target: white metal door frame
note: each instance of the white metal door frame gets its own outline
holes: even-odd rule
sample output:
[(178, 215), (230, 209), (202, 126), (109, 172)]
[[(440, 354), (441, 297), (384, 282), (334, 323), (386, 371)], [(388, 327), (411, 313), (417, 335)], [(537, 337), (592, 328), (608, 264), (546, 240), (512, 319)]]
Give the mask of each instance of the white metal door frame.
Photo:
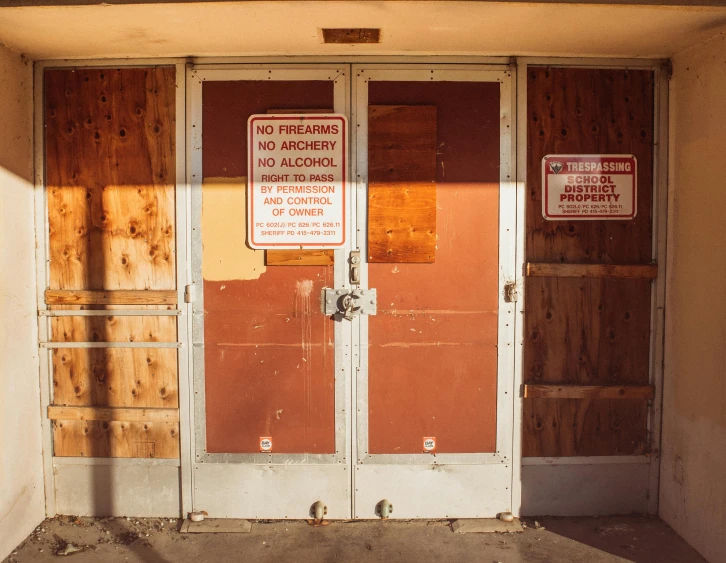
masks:
[[(193, 344), (194, 438), (192, 442), (194, 482), (193, 508), (206, 511), (213, 517), (307, 518), (312, 504), (320, 499), (328, 505), (328, 518), (350, 518), (350, 466), (351, 443), (348, 430), (350, 423), (351, 337), (349, 323), (335, 323), (335, 454), (308, 454), (260, 453), (256, 454), (210, 453), (206, 451), (206, 418), (204, 362), (204, 301), (202, 271), (202, 237), (201, 228), (203, 171), (202, 166), (202, 90), (204, 81), (273, 81), (308, 80), (332, 81), (334, 85), (334, 112), (349, 115), (349, 65), (270, 65), (258, 64), (212, 69), (192, 67), (188, 69), (188, 86), (190, 114), (189, 182), (191, 187), (192, 229)], [(350, 211), (351, 199), (349, 195), (347, 204), (351, 219), (347, 246), (335, 251), (334, 279), (336, 287), (348, 287), (347, 258), (355, 226), (355, 215)]]
[[(518, 236), (517, 213), (515, 88), (514, 70), (511, 66), (451, 65), (380, 65), (353, 65), (352, 130), (356, 133), (352, 140), (355, 168), (353, 172), (359, 225), (367, 225), (367, 150), (356, 150), (367, 145), (368, 82), (372, 80), (389, 81), (455, 81), (500, 83), (500, 187), (498, 367), (496, 452), (473, 454), (412, 454), (372, 455), (368, 453), (368, 415), (367, 404), (368, 376), (368, 321), (366, 317), (358, 317), (354, 331), (355, 349), (359, 350), (352, 401), (356, 408), (353, 426), (355, 457), (353, 516), (357, 518), (376, 518), (375, 505), (386, 496), (386, 489), (397, 495), (395, 518), (447, 517), (490, 517), (504, 511), (519, 511), (519, 498), (513, 498), (513, 467), (521, 462), (520, 436), (514, 434), (515, 420), (515, 354), (521, 354), (521, 348), (516, 346), (516, 304), (505, 301), (504, 284), (517, 281), (522, 270), (522, 256), (516, 253)], [(358, 229), (356, 245), (366, 257), (366, 229)], [(367, 261), (363, 260), (361, 272), (361, 287), (369, 287)], [(478, 483), (478, 494), (460, 494), (472, 491), (472, 483)]]

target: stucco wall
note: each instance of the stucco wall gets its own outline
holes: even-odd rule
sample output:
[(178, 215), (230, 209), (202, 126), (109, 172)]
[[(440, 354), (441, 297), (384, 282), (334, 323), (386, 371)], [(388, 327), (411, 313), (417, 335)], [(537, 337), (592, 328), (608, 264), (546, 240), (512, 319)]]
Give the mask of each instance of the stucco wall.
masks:
[(0, 558), (6, 556), (44, 518), (45, 510), (41, 445), (41, 425), (39, 392), (35, 273), (32, 163), (32, 64), (15, 53), (0, 46), (0, 107), (2, 111), (0, 130), (0, 315), (0, 440)]
[(726, 527), (726, 368), (726, 265), (724, 249), (726, 245), (725, 215), (726, 209), (726, 36), (721, 35), (708, 42), (678, 54), (674, 59), (674, 77), (671, 83), (671, 206), (666, 315), (666, 343), (660, 507), (661, 516), (712, 563), (725, 563), (724, 534)]

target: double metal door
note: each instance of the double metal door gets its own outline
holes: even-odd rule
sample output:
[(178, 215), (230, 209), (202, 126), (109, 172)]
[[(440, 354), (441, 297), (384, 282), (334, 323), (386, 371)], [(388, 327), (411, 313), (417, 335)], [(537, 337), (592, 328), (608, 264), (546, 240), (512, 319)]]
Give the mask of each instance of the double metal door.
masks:
[[(513, 510), (515, 313), (505, 287), (515, 281), (516, 210), (511, 71), (508, 67), (392, 65), (254, 65), (190, 70), (193, 277), (196, 293), (193, 309), (195, 425), (192, 505), (214, 517), (265, 518), (309, 518), (323, 513), (328, 519), (486, 517)], [(332, 251), (251, 250), (245, 243), (245, 206), (247, 185), (246, 126), (250, 114), (289, 113), (345, 113), (350, 124), (346, 246)], [(375, 290), (375, 306), (360, 307), (361, 296), (371, 300)], [(341, 311), (325, 310), (326, 294)]]

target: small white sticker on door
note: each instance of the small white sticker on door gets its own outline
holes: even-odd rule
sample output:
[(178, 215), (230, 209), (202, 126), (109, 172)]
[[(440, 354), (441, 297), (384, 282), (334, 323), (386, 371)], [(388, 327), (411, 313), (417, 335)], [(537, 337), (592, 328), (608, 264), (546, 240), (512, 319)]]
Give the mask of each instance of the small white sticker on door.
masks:
[(272, 449), (272, 441), (271, 437), (261, 437), (260, 440), (260, 451), (263, 452), (270, 452)]
[(432, 452), (435, 450), (436, 446), (436, 438), (434, 437), (424, 437), (423, 440), (423, 449), (425, 453), (428, 452)]

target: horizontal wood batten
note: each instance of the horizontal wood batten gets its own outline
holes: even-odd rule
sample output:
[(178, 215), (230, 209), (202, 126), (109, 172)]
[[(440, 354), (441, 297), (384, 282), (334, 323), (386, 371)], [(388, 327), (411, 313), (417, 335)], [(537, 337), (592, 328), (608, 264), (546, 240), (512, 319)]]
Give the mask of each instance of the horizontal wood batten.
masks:
[(658, 275), (658, 264), (641, 264), (627, 265), (605, 264), (575, 264), (553, 263), (534, 263), (528, 262), (526, 272), (529, 277), (574, 277), (607, 278), (656, 279)]
[(105, 291), (83, 290), (45, 290), (46, 305), (173, 305), (177, 303), (177, 290), (119, 290)]
[(549, 399), (652, 399), (654, 395), (654, 387), (629, 385), (624, 386), (604, 385), (578, 385), (536, 384), (524, 384), (524, 398)]
[(102, 407), (58, 406), (50, 405), (48, 409), (48, 418), (52, 420), (78, 420), (101, 421), (117, 421), (140, 422), (148, 421), (179, 422), (179, 410), (164, 408), (124, 408)]

